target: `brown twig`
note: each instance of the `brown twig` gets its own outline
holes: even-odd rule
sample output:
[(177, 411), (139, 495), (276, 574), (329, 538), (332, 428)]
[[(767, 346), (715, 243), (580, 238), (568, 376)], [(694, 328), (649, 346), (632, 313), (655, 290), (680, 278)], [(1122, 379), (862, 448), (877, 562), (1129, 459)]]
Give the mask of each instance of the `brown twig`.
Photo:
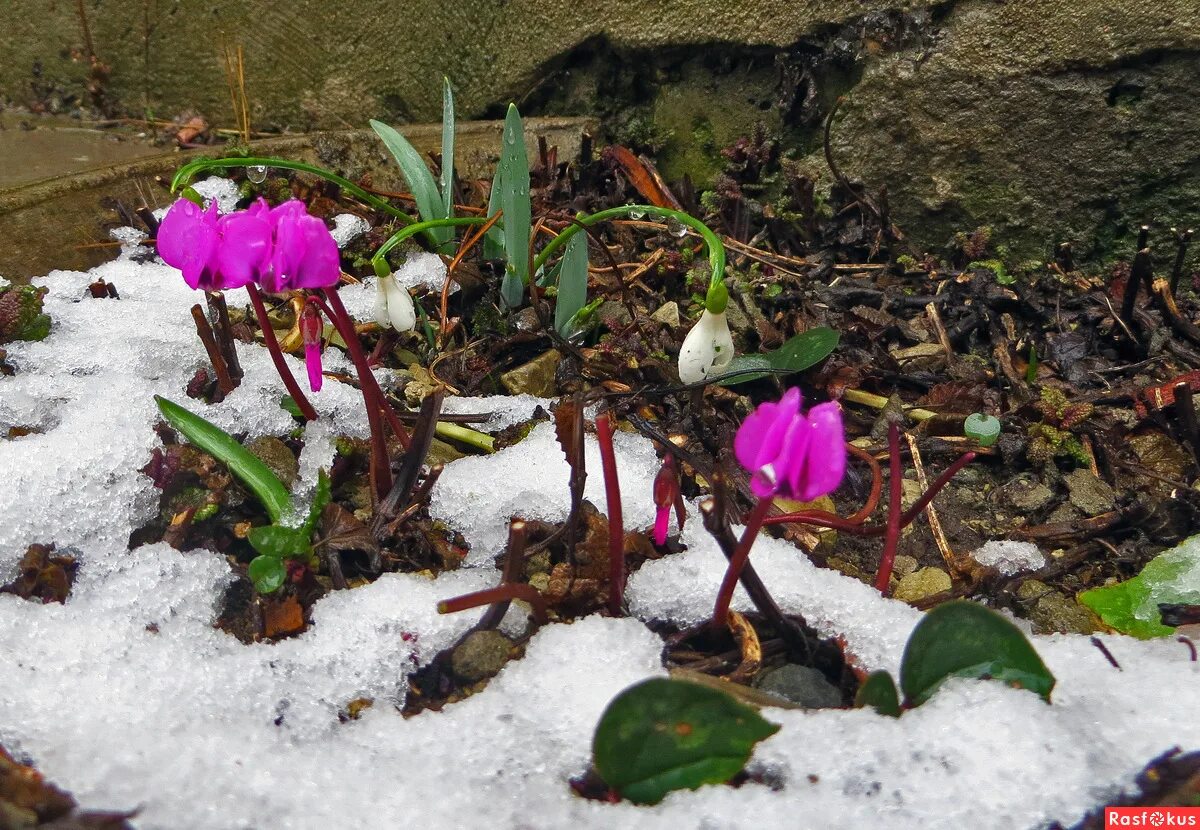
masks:
[(235, 387), (222, 354), (214, 338), (213, 331), (200, 305), (196, 304), (192, 306), (191, 311), (199, 337), (203, 344), (216, 374), (220, 399), (224, 399)]
[(221, 291), (207, 291), (206, 300), (212, 320), (217, 341), (231, 377), (237, 386), (244, 375), (236, 350), (235, 341), (224, 295)]
[(305, 419), (309, 421), (316, 420), (317, 415), (311, 404), (301, 390), (284, 357), (269, 318), (259, 289), (251, 282), (246, 287), (267, 348), (276, 369), (285, 387)]

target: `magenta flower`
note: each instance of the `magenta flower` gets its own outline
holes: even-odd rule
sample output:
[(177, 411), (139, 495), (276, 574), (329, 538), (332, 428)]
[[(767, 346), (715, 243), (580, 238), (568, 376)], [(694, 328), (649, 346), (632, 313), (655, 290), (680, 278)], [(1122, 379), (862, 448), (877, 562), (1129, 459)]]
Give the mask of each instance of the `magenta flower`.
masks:
[(260, 281), (264, 291), (279, 292), (295, 289), (332, 287), (337, 284), (340, 274), (340, 256), (337, 245), (323, 221), (308, 214), (303, 203), (293, 199), (270, 210), (269, 216), (274, 234), (270, 265)]
[(839, 486), (845, 471), (847, 456), (840, 406), (834, 402), (819, 404), (806, 413), (802, 411), (800, 390), (792, 387), (777, 403), (764, 403), (746, 418), (735, 437), (734, 448), (737, 459), (752, 474), (751, 489), (762, 500), (777, 495), (806, 502), (830, 493)]
[(653, 497), (656, 507), (656, 518), (653, 537), (656, 545), (662, 546), (666, 541), (669, 529), (670, 513), (680, 496), (680, 488), (678, 479), (671, 456), (667, 454), (653, 484)]
[(313, 392), (319, 392), (322, 386), (323, 378), (321, 360), (321, 344), (323, 329), (319, 310), (316, 304), (310, 301), (306, 303), (300, 317), (299, 324), (304, 348), (306, 365), (310, 386)]
[(243, 286), (261, 280), (270, 262), (273, 239), (273, 229), (269, 220), (269, 208), (264, 200), (260, 199), (249, 208), (223, 216), (217, 223), (220, 239), (217, 255), (217, 264), (225, 286), (231, 288)]
[(156, 236), (156, 243), (159, 254), (166, 263), (181, 270), (186, 283), (193, 289), (216, 290), (226, 287), (221, 278), (218, 260), (218, 252), (220, 240), (217, 211), (215, 202), (206, 210), (187, 199), (180, 199), (170, 208), (160, 224)]

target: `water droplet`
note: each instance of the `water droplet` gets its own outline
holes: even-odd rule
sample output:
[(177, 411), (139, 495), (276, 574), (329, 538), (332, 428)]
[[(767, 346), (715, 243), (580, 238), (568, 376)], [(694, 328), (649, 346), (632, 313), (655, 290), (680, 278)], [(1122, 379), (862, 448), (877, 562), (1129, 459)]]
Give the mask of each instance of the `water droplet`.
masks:
[(246, 173), (247, 177), (253, 184), (260, 184), (265, 181), (267, 174), (267, 167), (260, 165), (253, 165), (246, 168)]
[(667, 229), (670, 234), (677, 238), (682, 238), (686, 236), (688, 232), (687, 226), (673, 217), (669, 217), (666, 223)]
[(644, 218), (646, 214), (644, 210), (636, 209), (628, 211), (630, 218), (636, 221)]
[(752, 475), (754, 482), (759, 484), (773, 492), (777, 489), (777, 477), (773, 464), (767, 464)]

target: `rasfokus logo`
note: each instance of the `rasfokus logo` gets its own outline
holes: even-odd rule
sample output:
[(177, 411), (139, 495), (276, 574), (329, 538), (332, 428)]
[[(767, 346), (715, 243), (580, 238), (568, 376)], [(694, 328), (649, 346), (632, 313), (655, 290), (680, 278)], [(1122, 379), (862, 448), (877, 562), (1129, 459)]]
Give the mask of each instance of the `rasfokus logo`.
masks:
[(1105, 829), (1116, 828), (1200, 828), (1200, 807), (1105, 807)]

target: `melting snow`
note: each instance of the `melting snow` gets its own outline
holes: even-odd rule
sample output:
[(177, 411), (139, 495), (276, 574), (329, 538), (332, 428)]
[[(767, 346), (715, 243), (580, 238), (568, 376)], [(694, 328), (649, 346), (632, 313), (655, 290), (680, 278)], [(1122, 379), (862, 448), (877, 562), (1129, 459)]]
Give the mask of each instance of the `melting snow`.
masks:
[[(1037, 637), (1034, 644), (1058, 679), (1053, 705), (995, 683), (953, 680), (923, 707), (892, 720), (867, 711), (764, 711), (784, 728), (760, 746), (752, 762), (782, 784), (675, 793), (652, 809), (584, 801), (571, 794), (566, 781), (587, 766), (592, 729), (606, 703), (629, 683), (661, 673), (661, 642), (641, 621), (658, 618), (690, 623), (708, 616), (725, 560), (691, 514), (683, 553), (648, 563), (632, 577), (628, 597), (634, 619), (592, 618), (544, 628), (485, 691), (438, 714), (399, 716), (408, 674), (464, 633), (479, 612), (439, 617), (435, 601), (496, 583), (493, 564), (512, 514), (555, 520), (567, 511), (567, 468), (549, 423), (539, 423), (522, 443), (492, 455), (451, 462), (434, 491), (433, 510), (471, 541), (470, 567), (432, 579), (395, 573), (354, 591), (333, 592), (316, 605), (312, 629), (290, 641), (246, 646), (212, 627), (215, 604), (231, 575), (224, 557), (201, 550), (182, 553), (161, 544), (128, 550), (129, 533), (157, 511), (157, 492), (139, 471), (156, 445), (154, 394), (163, 394), (231, 430), (252, 436), (290, 432), (295, 424), (277, 405), (283, 392), (264, 349), (239, 345), (246, 380), (222, 405), (204, 406), (181, 392), (193, 372), (206, 362), (187, 310), (198, 299), (171, 268), (124, 259), (85, 273), (56, 271), (40, 281), (54, 325), (47, 341), (6, 346), (17, 375), (0, 379), (0, 433), (18, 425), (36, 432), (0, 443), (0, 579), (7, 580), (28, 543), (50, 541), (77, 549), (82, 568), (67, 604), (42, 606), (0, 594), (0, 743), (30, 759), (89, 808), (141, 808), (140, 828), (395, 827), (415, 821), (430, 828), (756, 827), (1029, 828), (1076, 818), (1130, 782), (1145, 761), (1173, 746), (1200, 747), (1200, 668), (1178, 642), (1103, 638), (1124, 669), (1115, 671), (1084, 636)], [(804, 616), (824, 633), (841, 635), (864, 667), (894, 670), (919, 613), (835, 572), (816, 568), (791, 545), (764, 537), (752, 559), (783, 608)], [(337, 434), (367, 434), (357, 392), (332, 380), (312, 399), (323, 419), (306, 428), (299, 489), (307, 493)], [(652, 521), (653, 448), (641, 437), (618, 433), (616, 443), (627, 527), (647, 527)], [(454, 401), (450, 411), (495, 412), (491, 430), (530, 416), (541, 400)], [(595, 440), (589, 436), (587, 497), (605, 509)], [(122, 300), (84, 299), (85, 287), (100, 276), (117, 286)], [(347, 286), (347, 304), (367, 318), (373, 286)], [(359, 720), (341, 724), (337, 713), (360, 696), (376, 701)], [(1010, 548), (994, 563), (1036, 568), (1035, 560)], [(243, 292), (229, 292), (230, 306), (245, 305)]]

